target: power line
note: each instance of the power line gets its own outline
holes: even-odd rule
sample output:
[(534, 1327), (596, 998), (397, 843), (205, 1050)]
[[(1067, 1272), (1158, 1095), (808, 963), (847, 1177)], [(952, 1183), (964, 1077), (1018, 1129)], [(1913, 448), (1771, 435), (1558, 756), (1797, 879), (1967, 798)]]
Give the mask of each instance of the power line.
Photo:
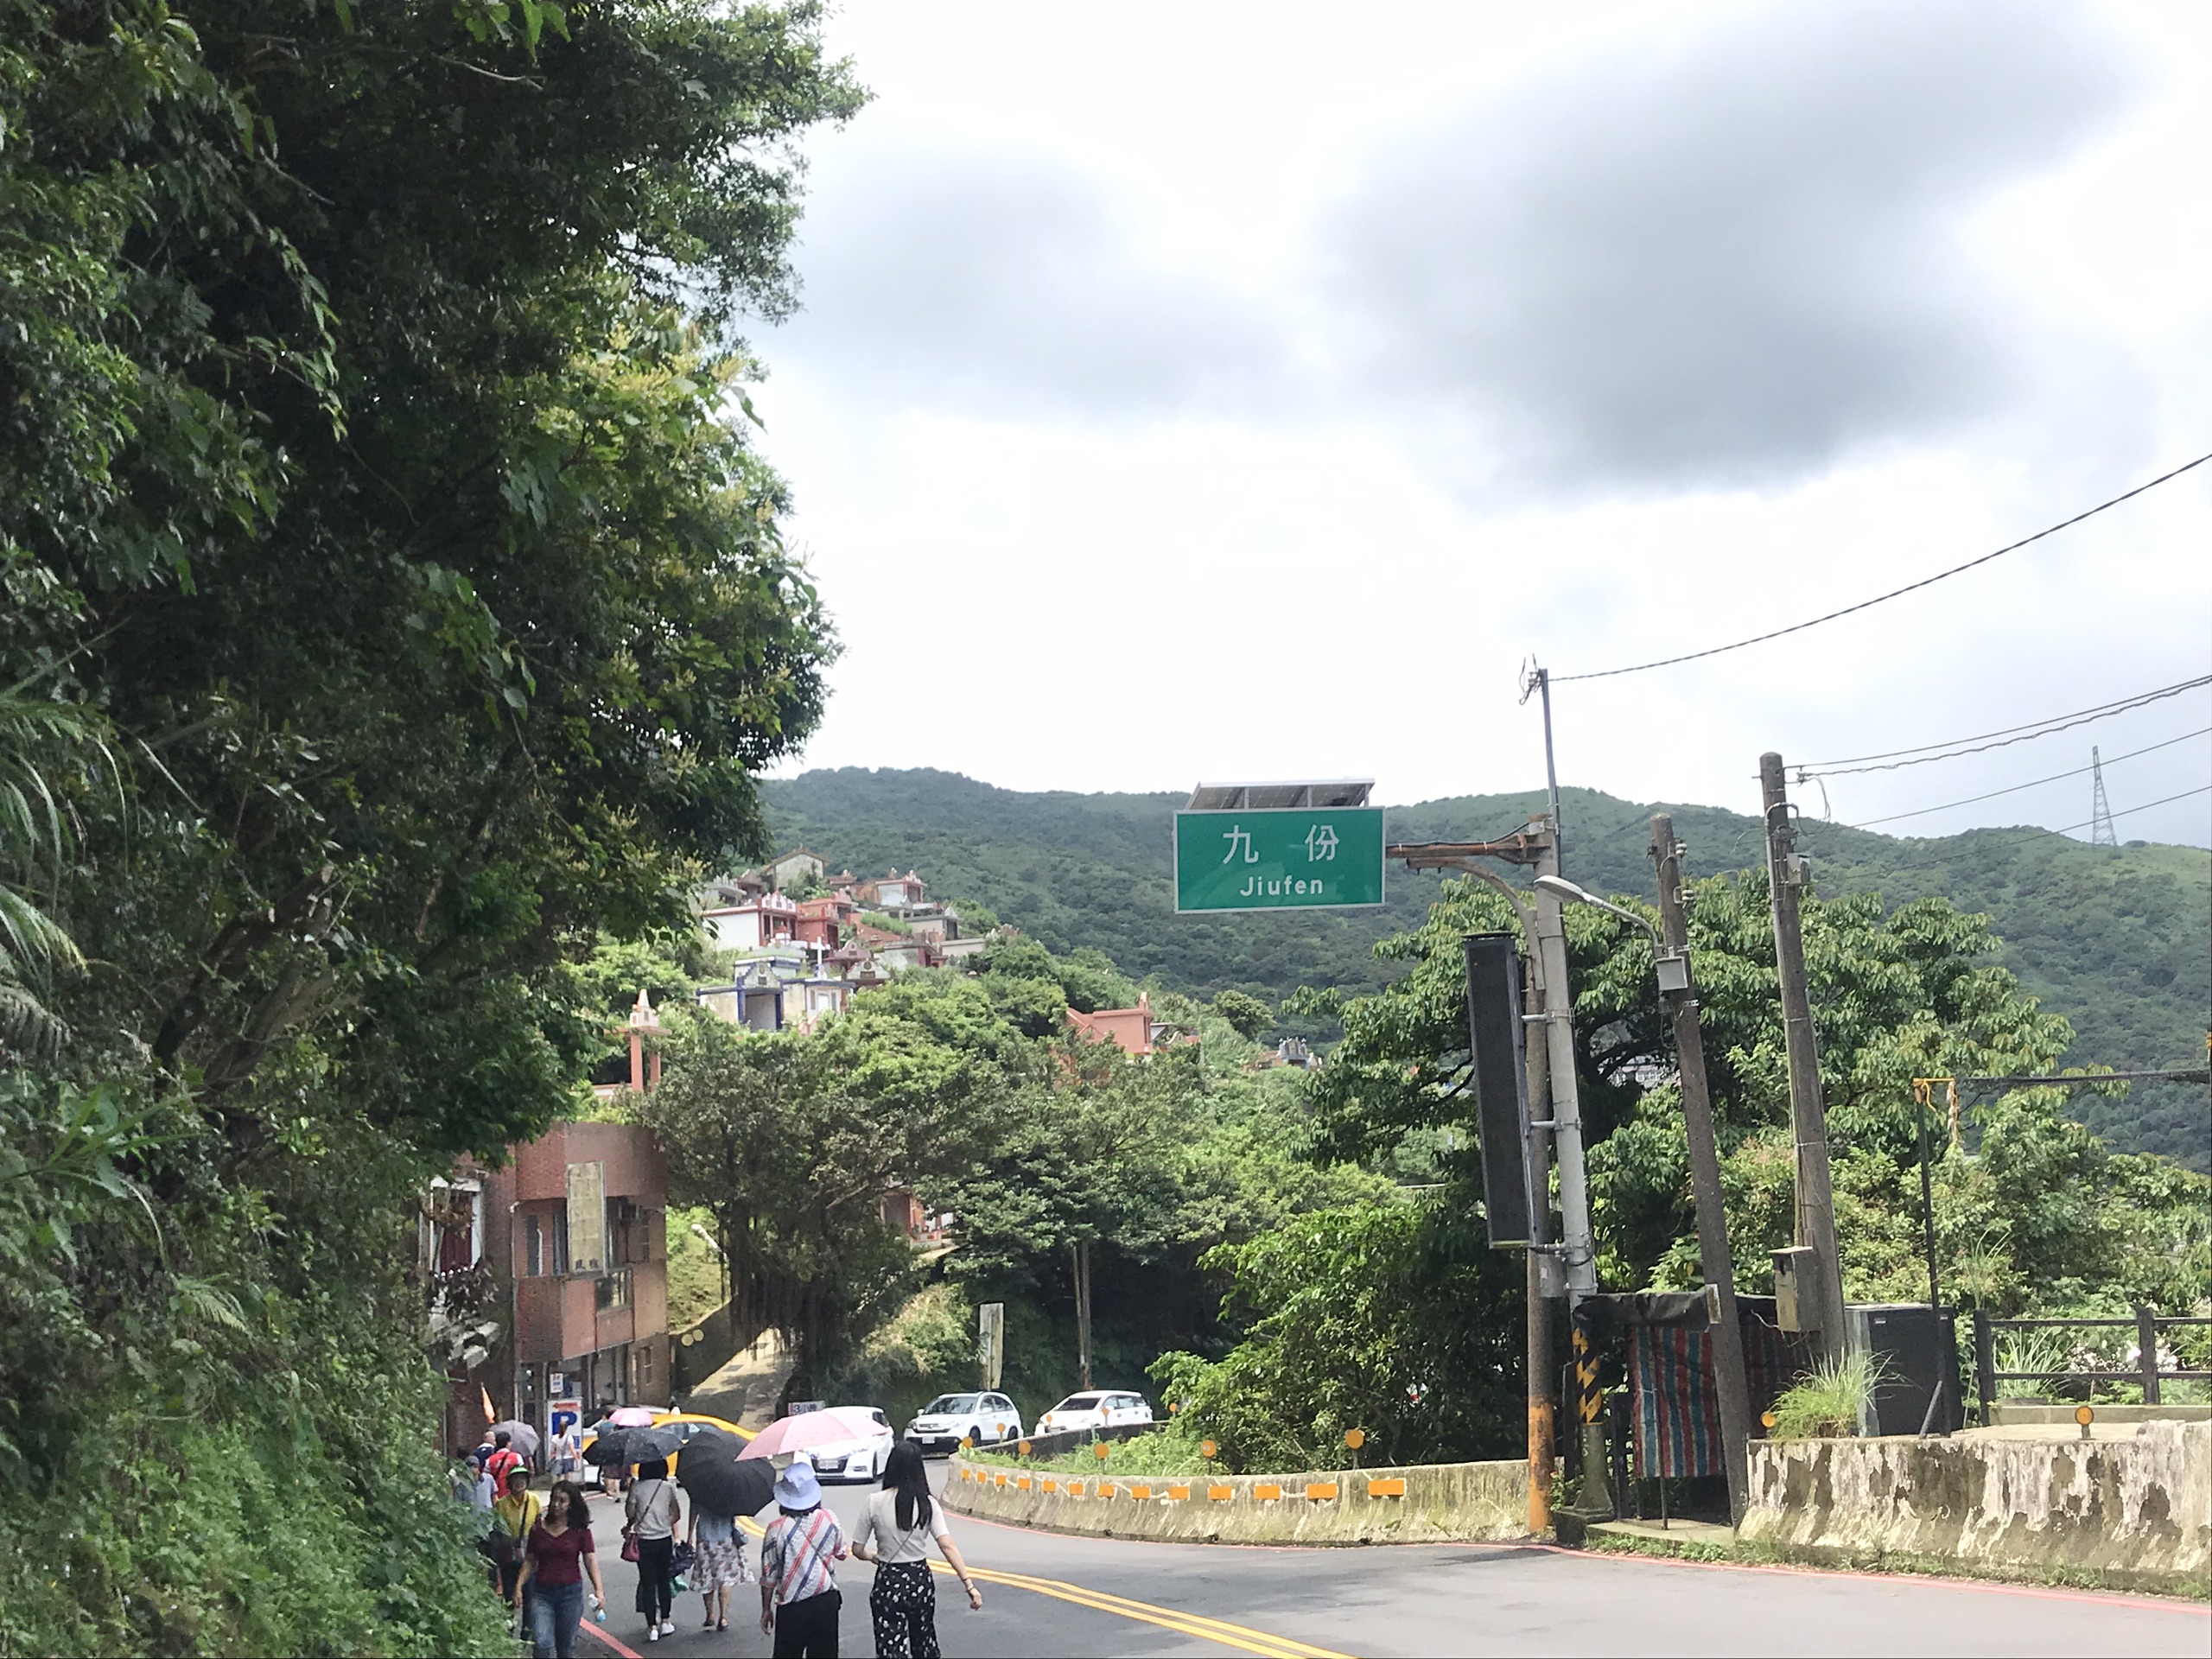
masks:
[(1969, 561), (1879, 595), (1797, 624), (1705, 650), (1606, 671), (1551, 676), (1554, 683), (1617, 677), (1688, 662), (1732, 652), (1797, 632), (1862, 611), (1974, 569), (2045, 538), (2140, 495), (2212, 460), (2212, 454), (2207, 454), (2058, 524)]
[(1897, 769), (1977, 753), (2053, 734), (2212, 684), (2212, 676), (2205, 676), (2103, 705), (1995, 732), (1883, 753), (1791, 765), (1790, 770), (1801, 779), (1813, 776), (1833, 777)]
[[(1927, 865), (1948, 863), (1980, 855), (1986, 849), (1978, 843), (1931, 857), (1914, 864), (1900, 867), (1900, 874), (1909, 874)], [(2212, 783), (2111, 814), (2116, 819), (2197, 796), (2212, 792)], [(2025, 830), (2007, 844), (2012, 847), (2022, 847), (2041, 838), (2068, 836), (2073, 831), (2090, 827), (2089, 820), (2057, 829)], [(1829, 825), (1821, 820), (1800, 820), (1805, 827), (1831, 827), (1848, 830), (1857, 826)], [(1967, 831), (1959, 836), (1939, 839), (1961, 839), (1976, 832)]]
[[(2086, 766), (1947, 804), (1893, 814), (1843, 827), (1869, 829), (1873, 825), (1938, 812), (2089, 773), (2094, 768)], [(2114, 763), (2212, 734), (2212, 727), (2208, 727), (2114, 757)]]

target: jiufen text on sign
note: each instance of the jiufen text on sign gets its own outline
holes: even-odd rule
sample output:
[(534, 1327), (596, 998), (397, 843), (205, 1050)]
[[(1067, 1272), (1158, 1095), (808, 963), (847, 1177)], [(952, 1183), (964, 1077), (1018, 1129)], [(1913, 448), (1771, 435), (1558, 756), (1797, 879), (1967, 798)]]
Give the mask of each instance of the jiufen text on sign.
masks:
[(1375, 906), (1383, 903), (1383, 830), (1381, 808), (1350, 807), (1276, 810), (1184, 810), (1175, 819), (1176, 907), (1179, 912)]

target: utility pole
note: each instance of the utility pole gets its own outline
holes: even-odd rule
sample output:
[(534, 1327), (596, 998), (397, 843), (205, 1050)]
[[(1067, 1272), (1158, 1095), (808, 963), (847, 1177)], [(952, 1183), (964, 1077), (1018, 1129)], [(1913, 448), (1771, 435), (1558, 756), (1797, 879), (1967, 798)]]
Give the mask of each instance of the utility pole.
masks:
[(1748, 1505), (1748, 1444), (1751, 1432), (1751, 1415), (1742, 1332), (1738, 1319), (1698, 1002), (1688, 950), (1681, 867), (1682, 847), (1674, 837), (1670, 815), (1651, 817), (1651, 855), (1656, 868), (1662, 944), (1681, 962), (1680, 989), (1669, 989), (1669, 975), (1661, 972), (1661, 995), (1673, 1024), (1703, 1275), (1716, 1299), (1717, 1321), (1711, 1332), (1723, 1452), (1732, 1522), (1740, 1525)]
[[(1574, 1310), (1598, 1289), (1572, 1027), (1573, 1003), (1560, 900), (1539, 887), (1532, 898), (1536, 938), (1531, 954), (1537, 962), (1544, 1000), (1541, 1026), (1545, 1036), (1552, 1116), (1550, 1124), (1559, 1173), (1561, 1243), (1559, 1253), (1565, 1265), (1570, 1328)], [(1574, 1418), (1584, 1471), (1607, 1469), (1608, 1458), (1595, 1358), (1576, 1331)], [(1546, 823), (1536, 866), (1539, 874), (1559, 874), (1555, 826)]]
[[(1527, 1441), (1529, 1471), (1528, 1510), (1531, 1535), (1540, 1536), (1552, 1529), (1551, 1490), (1555, 1469), (1556, 1395), (1549, 1259), (1540, 1247), (1525, 1250)], [(1533, 975), (1523, 988), (1525, 1070), (1531, 1102), (1547, 1098), (1549, 1072), (1548, 1033), (1541, 1016), (1544, 1005), (1541, 985)], [(1548, 1131), (1531, 1127), (1529, 1139), (1530, 1179), (1543, 1179), (1545, 1188), (1532, 1194), (1532, 1245), (1541, 1246), (1552, 1241), (1551, 1209), (1548, 1190), (1551, 1140)]]
[(1813, 1324), (1813, 1351), (1822, 1357), (1841, 1354), (1845, 1344), (1844, 1318), (1823, 1095), (1808, 995), (1800, 919), (1800, 890), (1804, 880), (1802, 859), (1794, 851), (1795, 827), (1789, 810), (1782, 756), (1770, 751), (1760, 760), (1771, 906), (1783, 1020), (1796, 1156), (1796, 1243), (1811, 1250), (1807, 1282), (1800, 1292), (1801, 1323)]
[[(1571, 1000), (1566, 993), (1564, 941), (1558, 901), (1540, 892), (1530, 895), (1478, 861), (1489, 859), (1555, 872), (1554, 842), (1548, 822), (1540, 819), (1498, 842), (1390, 844), (1385, 853), (1416, 869), (1454, 870), (1472, 875), (1498, 891), (1511, 905), (1521, 925), (1531, 970), (1524, 987), (1525, 1068), (1530, 1103), (1530, 1179), (1538, 1184), (1532, 1205), (1535, 1236), (1527, 1255), (1526, 1343), (1529, 1525), (1539, 1535), (1553, 1526), (1549, 1496), (1554, 1466), (1557, 1418), (1552, 1302), (1558, 1296), (1560, 1274), (1547, 1263), (1567, 1256), (1567, 1294), (1576, 1301), (1596, 1288), (1572, 1049)], [(1548, 1179), (1555, 1124), (1573, 1128), (1573, 1180), (1567, 1179), (1567, 1143), (1560, 1141), (1566, 1247), (1552, 1244)], [(1599, 1470), (1607, 1467), (1602, 1443), (1597, 1452)], [(1547, 1099), (1552, 1109), (1550, 1120), (1537, 1116)], [(1544, 947), (1546, 906), (1552, 950)]]

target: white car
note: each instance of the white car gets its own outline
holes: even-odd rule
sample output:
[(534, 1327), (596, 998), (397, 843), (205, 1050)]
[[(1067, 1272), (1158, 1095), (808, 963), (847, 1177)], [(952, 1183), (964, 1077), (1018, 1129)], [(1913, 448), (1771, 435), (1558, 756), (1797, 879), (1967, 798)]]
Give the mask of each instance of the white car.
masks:
[(972, 1440), (978, 1446), (1021, 1438), (1023, 1427), (1018, 1410), (1003, 1393), (986, 1392), (940, 1395), (922, 1409), (909, 1425), (906, 1437), (919, 1445), (925, 1453), (949, 1453), (957, 1449), (963, 1440)]
[(1039, 1435), (1129, 1425), (1151, 1425), (1154, 1420), (1150, 1407), (1141, 1396), (1133, 1394), (1102, 1390), (1080, 1393), (1069, 1396), (1039, 1418), (1035, 1431)]
[(872, 1420), (874, 1432), (848, 1439), (819, 1443), (807, 1448), (805, 1454), (822, 1481), (870, 1481), (880, 1478), (897, 1437), (881, 1409), (868, 1408), (844, 1408), (842, 1414), (849, 1419), (863, 1417)]

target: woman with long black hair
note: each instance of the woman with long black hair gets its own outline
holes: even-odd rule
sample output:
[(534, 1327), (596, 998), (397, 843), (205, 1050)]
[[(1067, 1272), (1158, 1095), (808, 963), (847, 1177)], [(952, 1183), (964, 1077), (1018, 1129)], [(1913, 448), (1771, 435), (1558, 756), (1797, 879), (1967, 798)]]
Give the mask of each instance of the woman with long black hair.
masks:
[(932, 1540), (966, 1590), (971, 1611), (982, 1608), (982, 1598), (950, 1534), (941, 1505), (932, 1502), (922, 1450), (912, 1441), (900, 1441), (887, 1458), (880, 1491), (871, 1496), (857, 1531), (853, 1554), (878, 1564), (869, 1601), (878, 1659), (939, 1659), (940, 1650), (935, 1625), (936, 1591), (927, 1557)]

